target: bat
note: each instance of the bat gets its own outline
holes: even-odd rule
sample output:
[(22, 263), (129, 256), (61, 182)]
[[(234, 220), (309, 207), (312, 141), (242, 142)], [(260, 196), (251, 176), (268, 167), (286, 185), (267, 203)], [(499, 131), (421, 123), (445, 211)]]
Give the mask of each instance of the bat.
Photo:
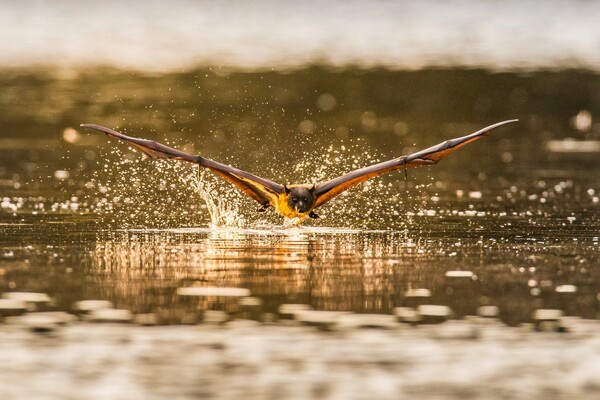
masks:
[(81, 127), (94, 129), (125, 142), (151, 158), (180, 160), (198, 164), (233, 184), (239, 189), (260, 204), (258, 211), (262, 212), (271, 207), (285, 217), (293, 220), (297, 224), (301, 224), (307, 217), (318, 218), (314, 210), (328, 202), (345, 191), (365, 181), (392, 171), (436, 164), (442, 159), (459, 148), (490, 134), (492, 130), (501, 126), (519, 121), (516, 118), (496, 123), (471, 134), (449, 140), (420, 151), (358, 169), (328, 181), (316, 184), (280, 184), (234, 167), (197, 155), (190, 154), (164, 145), (151, 140), (131, 137), (105, 127), (93, 124), (82, 124)]

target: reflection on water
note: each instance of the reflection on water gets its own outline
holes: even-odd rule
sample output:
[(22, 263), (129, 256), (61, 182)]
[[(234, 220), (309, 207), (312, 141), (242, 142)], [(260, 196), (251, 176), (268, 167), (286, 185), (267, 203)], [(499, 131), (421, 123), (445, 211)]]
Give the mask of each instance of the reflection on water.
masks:
[[(416, 223), (424, 229), (399, 232), (353, 231), (323, 228), (293, 228), (285, 230), (191, 229), (103, 231), (97, 234), (75, 231), (85, 226), (75, 223), (54, 232), (56, 236), (34, 239), (26, 246), (7, 246), (0, 261), (2, 291), (36, 291), (49, 293), (61, 309), (71, 309), (74, 301), (84, 299), (104, 299), (135, 313), (155, 313), (160, 323), (179, 323), (197, 320), (205, 310), (225, 311), (235, 316), (241, 310), (237, 297), (204, 296), (198, 297), (180, 296), (176, 289), (184, 287), (227, 287), (244, 288), (261, 301), (260, 314), (276, 313), (281, 304), (294, 303), (307, 304), (318, 310), (368, 312), (391, 314), (395, 308), (433, 304), (448, 305), (456, 318), (476, 314), (480, 306), (497, 306), (504, 321), (511, 324), (529, 321), (535, 310), (545, 308), (563, 309), (567, 315), (596, 318), (598, 311), (598, 238), (595, 231), (587, 236), (578, 236), (579, 226), (547, 227), (535, 236), (526, 233), (517, 218), (510, 220), (504, 232), (480, 231), (473, 235), (468, 222), (459, 223), (453, 230), (436, 231), (437, 222), (425, 219)], [(33, 228), (11, 226), (10, 231), (18, 237)], [(48, 247), (42, 243), (67, 243)], [(43, 230), (53, 232), (52, 226), (47, 226)]]
[[(0, 104), (0, 292), (46, 292), (55, 300), (47, 307), (69, 310), (78, 299), (103, 299), (136, 313), (155, 313), (162, 324), (194, 321), (205, 310), (239, 313), (238, 298), (179, 296), (178, 287), (243, 287), (261, 301), (261, 314), (275, 313), (282, 303), (304, 303), (318, 310), (392, 313), (395, 308), (430, 304), (450, 306), (456, 318), (476, 313), (480, 306), (499, 306), (500, 317), (511, 325), (530, 320), (535, 309), (560, 308), (568, 315), (596, 318), (599, 311), (599, 184), (597, 143), (599, 139), (598, 75), (579, 71), (526, 74), (447, 70), (402, 72), (349, 70), (331, 71), (315, 68), (287, 73), (218, 73), (206, 71), (150, 76), (111, 71), (82, 72), (62, 80), (51, 71), (1, 74)], [(380, 159), (389, 158), (473, 131), (489, 123), (515, 117), (523, 122), (461, 150), (435, 168), (410, 171), (406, 182), (401, 174), (392, 174), (355, 189), (322, 209), (322, 218), (302, 228), (284, 228), (281, 219), (271, 214), (257, 216), (256, 207), (219, 180), (188, 165), (149, 161), (100, 135), (84, 134), (75, 128), (82, 122), (97, 122), (212, 157), (282, 182), (322, 180)], [(209, 228), (209, 208), (214, 206), (243, 228)]]

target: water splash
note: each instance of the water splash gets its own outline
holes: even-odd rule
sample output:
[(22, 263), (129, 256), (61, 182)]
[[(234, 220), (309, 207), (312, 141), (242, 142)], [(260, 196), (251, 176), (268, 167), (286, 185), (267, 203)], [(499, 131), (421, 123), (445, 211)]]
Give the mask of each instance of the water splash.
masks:
[[(193, 185), (201, 198), (205, 204), (211, 220), (210, 226), (213, 228), (222, 227), (233, 227), (240, 228), (246, 226), (247, 223), (240, 210), (237, 202), (231, 200), (226, 196), (220, 196), (216, 195), (220, 187), (215, 179), (211, 179), (206, 175), (210, 174), (205, 170), (198, 169), (198, 173), (195, 179), (193, 179)], [(190, 179), (190, 175), (182, 178), (185, 180)]]
[[(137, 154), (119, 147), (113, 147), (102, 168), (98, 170), (88, 186), (91, 198), (87, 200), (93, 212), (102, 215), (105, 221), (113, 225), (124, 225), (128, 227), (179, 227), (207, 225), (213, 228), (224, 227), (241, 228), (264, 227), (293, 227), (297, 222), (285, 220), (272, 209), (262, 213), (257, 212), (257, 204), (249, 199), (235, 187), (206, 170), (191, 164), (162, 160), (141, 159)], [(395, 176), (365, 182), (342, 195), (318, 210), (319, 220), (309, 220), (304, 223), (309, 226), (323, 226), (368, 229), (384, 224), (388, 226), (402, 227), (406, 224), (400, 219), (406, 213), (404, 201), (410, 197), (409, 184)], [(294, 178), (282, 180), (286, 183), (315, 183), (322, 182), (366, 165), (380, 161), (380, 157), (365, 149), (363, 143), (358, 139), (336, 147), (332, 145), (324, 151), (302, 153), (299, 161), (284, 163), (284, 169), (288, 166)], [(264, 168), (259, 174), (271, 179), (282, 175), (281, 165)]]

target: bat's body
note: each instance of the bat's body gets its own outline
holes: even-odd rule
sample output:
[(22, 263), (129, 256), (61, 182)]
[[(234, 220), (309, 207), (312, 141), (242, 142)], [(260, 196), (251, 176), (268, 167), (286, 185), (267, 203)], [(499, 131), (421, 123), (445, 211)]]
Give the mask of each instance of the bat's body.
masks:
[(298, 224), (304, 221), (307, 217), (318, 218), (313, 210), (357, 184), (391, 171), (434, 164), (457, 149), (490, 133), (490, 130), (518, 120), (508, 120), (489, 126), (469, 135), (449, 140), (424, 150), (415, 153), (379, 163), (359, 169), (325, 182), (317, 184), (283, 185), (257, 176), (247, 172), (203, 157), (186, 153), (149, 140), (130, 137), (105, 127), (89, 124), (82, 124), (81, 126), (98, 130), (126, 142), (152, 158), (163, 158), (180, 160), (195, 163), (210, 170), (233, 184), (261, 205), (259, 211), (265, 211), (268, 207), (272, 207), (285, 217), (296, 220)]

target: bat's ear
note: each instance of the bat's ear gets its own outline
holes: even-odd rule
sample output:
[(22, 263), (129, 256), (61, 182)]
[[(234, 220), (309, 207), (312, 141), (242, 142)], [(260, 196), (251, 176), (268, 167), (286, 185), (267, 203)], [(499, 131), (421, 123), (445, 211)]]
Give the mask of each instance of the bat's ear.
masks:
[(284, 190), (286, 194), (288, 194), (292, 191), (286, 186), (288, 185), (284, 185)]
[(310, 193), (313, 194), (315, 193), (316, 187), (314, 183), (311, 188), (309, 190)]

